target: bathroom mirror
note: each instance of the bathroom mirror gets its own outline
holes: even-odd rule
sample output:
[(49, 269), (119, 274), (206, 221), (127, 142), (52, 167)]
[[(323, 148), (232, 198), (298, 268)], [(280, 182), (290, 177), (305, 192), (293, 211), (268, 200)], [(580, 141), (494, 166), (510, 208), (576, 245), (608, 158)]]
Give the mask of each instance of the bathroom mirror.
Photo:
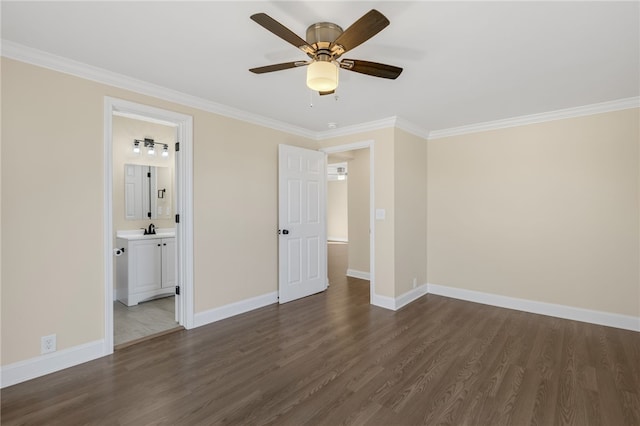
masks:
[(124, 181), (125, 211), (125, 219), (130, 220), (159, 219), (170, 219), (172, 214), (171, 211), (171, 201), (170, 190), (172, 187), (171, 172), (170, 168), (145, 165), (125, 164), (124, 169), (125, 177)]

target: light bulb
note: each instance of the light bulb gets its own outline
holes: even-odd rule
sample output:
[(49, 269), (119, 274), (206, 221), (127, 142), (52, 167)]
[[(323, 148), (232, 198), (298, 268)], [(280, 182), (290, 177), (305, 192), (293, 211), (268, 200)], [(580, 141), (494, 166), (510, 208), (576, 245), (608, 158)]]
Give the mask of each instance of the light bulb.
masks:
[(338, 85), (338, 67), (334, 63), (326, 61), (315, 61), (308, 66), (307, 73), (307, 86), (314, 91), (325, 92), (329, 92), (335, 90)]

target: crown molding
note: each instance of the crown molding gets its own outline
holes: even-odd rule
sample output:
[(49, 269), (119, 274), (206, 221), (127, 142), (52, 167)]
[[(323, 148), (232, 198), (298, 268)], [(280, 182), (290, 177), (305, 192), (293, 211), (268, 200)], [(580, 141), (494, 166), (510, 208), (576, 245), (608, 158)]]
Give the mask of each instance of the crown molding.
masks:
[(413, 135), (424, 139), (428, 139), (429, 132), (425, 129), (400, 117), (396, 117), (395, 127)]
[(557, 110), (541, 113), (522, 116), (499, 120), (468, 125), (452, 128), (437, 130), (429, 132), (427, 139), (431, 140), (460, 135), (466, 134), (507, 128), (557, 120), (590, 115), (640, 107), (640, 96), (627, 98), (577, 107)]
[(361, 133), (368, 131), (372, 131), (394, 127), (396, 123), (396, 116), (378, 120), (352, 125), (330, 130), (317, 132), (316, 135), (316, 140), (324, 140), (337, 137)]
[(89, 80), (142, 94), (231, 118), (315, 140), (317, 138), (316, 132), (276, 120), (217, 103), (201, 98), (106, 70), (36, 49), (3, 39), (1, 43), (1, 55), (5, 57)]
[(318, 132), (214, 102), (106, 70), (32, 48), (7, 40), (1, 40), (1, 56), (104, 84), (234, 119), (318, 141), (365, 132), (395, 127), (422, 138), (430, 140), (466, 134), (512, 127), (595, 114), (640, 107), (640, 96), (633, 97), (583, 106), (462, 126), (453, 128), (429, 131), (400, 117), (395, 116), (341, 128)]
[(372, 131), (389, 128), (398, 128), (421, 138), (427, 139), (428, 133), (426, 130), (398, 116), (393, 116), (382, 119), (368, 122), (325, 131), (317, 132), (316, 136), (316, 140), (324, 140), (336, 137), (351, 135), (361, 133), (368, 131)]

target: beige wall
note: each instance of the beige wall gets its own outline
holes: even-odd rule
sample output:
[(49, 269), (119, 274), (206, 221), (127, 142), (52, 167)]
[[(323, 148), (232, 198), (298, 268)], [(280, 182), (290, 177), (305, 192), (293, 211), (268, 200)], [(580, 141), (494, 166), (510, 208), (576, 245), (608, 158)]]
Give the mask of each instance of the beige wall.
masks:
[(327, 182), (327, 236), (328, 240), (343, 241), (347, 241), (349, 236), (348, 223), (348, 185), (347, 180), (332, 180)]
[[(94, 84), (2, 58), (2, 203), (3, 207), (2, 224), (3, 267), (2, 274), (2, 363), (6, 364), (39, 355), (40, 336), (56, 333), (58, 350), (97, 340), (102, 337), (104, 284), (102, 255), (104, 248), (102, 233), (103, 215), (103, 104)], [(89, 90), (76, 90), (78, 83)]]
[(639, 110), (633, 109), (433, 140), (428, 142), (428, 179), (427, 262), (429, 283), (625, 315), (640, 316), (639, 153)]
[[(2, 58), (3, 139), (2, 166), (2, 263), (2, 365), (38, 356), (40, 336), (57, 333), (59, 350), (102, 339), (104, 326), (103, 239), (103, 112), (105, 95), (192, 115), (194, 119), (194, 296), (196, 313), (277, 290), (277, 149), (279, 143), (315, 148), (318, 144), (310, 140), (19, 62)], [(376, 294), (391, 297), (395, 296), (394, 181), (394, 129), (384, 129), (326, 141), (324, 146), (375, 140), (376, 156), (376, 207), (386, 209), (386, 220), (376, 222)], [(70, 255), (69, 249), (60, 250), (61, 245), (79, 248)]]
[(395, 133), (395, 241), (396, 248), (395, 255), (395, 296), (397, 297), (413, 289), (414, 278), (417, 286), (426, 284), (427, 272), (426, 258), (427, 258), (427, 141), (396, 128)]
[(57, 333), (58, 351), (102, 339), (104, 327), (103, 216), (103, 112), (105, 95), (192, 115), (194, 119), (194, 246), (195, 311), (199, 312), (277, 290), (277, 147), (279, 143), (315, 148), (315, 142), (296, 136), (149, 97), (8, 59), (2, 57), (2, 177), (2, 325), (2, 365), (39, 356), (41, 336)]
[(348, 195), (349, 199), (349, 211), (348, 215), (349, 227), (348, 269), (366, 273), (370, 273), (370, 161), (369, 148), (350, 151), (352, 158), (348, 160), (348, 181), (349, 191)]

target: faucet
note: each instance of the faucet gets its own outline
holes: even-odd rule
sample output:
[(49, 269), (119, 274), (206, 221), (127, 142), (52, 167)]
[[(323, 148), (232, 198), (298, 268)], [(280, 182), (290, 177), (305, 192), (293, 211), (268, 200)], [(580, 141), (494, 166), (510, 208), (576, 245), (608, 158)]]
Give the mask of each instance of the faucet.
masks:
[(140, 228), (144, 231), (143, 235), (152, 235), (156, 234), (155, 227), (155, 225), (151, 224), (150, 224), (148, 228)]

